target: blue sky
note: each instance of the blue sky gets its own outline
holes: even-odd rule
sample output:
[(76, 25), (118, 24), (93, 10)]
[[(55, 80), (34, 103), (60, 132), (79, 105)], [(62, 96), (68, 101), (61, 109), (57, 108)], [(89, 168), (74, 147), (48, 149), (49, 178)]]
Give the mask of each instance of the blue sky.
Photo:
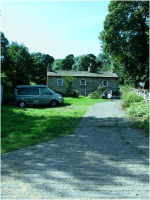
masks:
[(94, 54), (96, 57), (100, 52), (100, 42), (98, 38), (99, 34), (103, 29), (103, 22), (105, 18), (108, 13), (108, 5), (111, 1), (20, 1), (12, 1), (3, 0), (1, 3), (1, 31), (4, 32), (5, 36), (10, 42), (18, 42), (19, 44), (24, 43), (27, 48), (29, 49), (30, 53), (35, 52), (39, 52), (51, 55), (56, 59), (63, 58), (70, 54), (74, 54), (75, 57), (80, 55), (84, 55), (90, 53)]

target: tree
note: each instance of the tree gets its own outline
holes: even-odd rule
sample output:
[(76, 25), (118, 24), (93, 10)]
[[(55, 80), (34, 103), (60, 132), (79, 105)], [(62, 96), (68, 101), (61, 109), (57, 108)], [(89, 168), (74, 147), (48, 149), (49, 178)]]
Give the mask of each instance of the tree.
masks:
[(67, 56), (66, 55), (65, 59), (63, 59), (60, 63), (60, 70), (71, 70), (72, 68), (73, 63), (74, 65), (74, 58), (73, 60), (74, 56), (75, 55), (71, 54)]
[(112, 63), (116, 70), (118, 74), (123, 75), (125, 81), (131, 84), (138, 85), (139, 81), (142, 82), (142, 81), (146, 82), (147, 87), (148, 83), (149, 76), (148, 72), (149, 68), (148, 60), (149, 48), (149, 23), (148, 25), (149, 17), (149, 1), (111, 1), (108, 7), (109, 13), (106, 17), (104, 23), (104, 30), (100, 34), (99, 38), (103, 44), (103, 49), (105, 53), (108, 53), (111, 57)]
[(66, 92), (67, 96), (72, 96), (73, 90), (73, 86), (72, 85), (76, 78), (72, 76), (68, 76), (66, 72), (66, 75), (62, 76), (62, 78), (66, 87)]
[(44, 84), (44, 85), (46, 84), (47, 70), (48, 65), (51, 66), (51, 65), (54, 61), (54, 58), (51, 56), (47, 54), (43, 54), (39, 52), (37, 53), (32, 53), (31, 56), (33, 59), (33, 69), (31, 74), (31, 78), (32, 82), (35, 82), (37, 84)]
[(78, 57), (76, 61), (76, 65), (73, 66), (75, 70), (82, 71), (88, 71), (88, 68), (90, 65), (91, 62), (93, 72), (98, 71), (96, 70), (101, 68), (101, 61), (97, 60), (96, 56), (92, 54), (88, 54), (86, 55), (82, 55)]
[(63, 59), (57, 59), (52, 63), (51, 67), (52, 65), (52, 70), (60, 70), (60, 64), (62, 60)]
[(1, 62), (2, 60), (1, 65), (1, 72), (4, 72), (6, 67), (7, 66), (9, 61), (8, 56), (8, 52), (7, 51), (9, 47), (9, 42), (7, 38), (5, 36), (3, 32), (1, 32)]
[(17, 42), (13, 42), (10, 46), (8, 50), (7, 49), (9, 60), (9, 64), (7, 65), (5, 65), (5, 73), (9, 79), (12, 83), (13, 86), (24, 84), (29, 84), (30, 82), (30, 74), (32, 70), (33, 63), (33, 59), (31, 57), (28, 49), (24, 44), (20, 44), (20, 46)]
[(111, 69), (111, 63), (109, 54), (102, 52), (104, 53), (101, 53), (99, 54), (97, 59), (98, 59), (99, 62), (100, 60), (102, 67), (101, 71), (110, 71)]

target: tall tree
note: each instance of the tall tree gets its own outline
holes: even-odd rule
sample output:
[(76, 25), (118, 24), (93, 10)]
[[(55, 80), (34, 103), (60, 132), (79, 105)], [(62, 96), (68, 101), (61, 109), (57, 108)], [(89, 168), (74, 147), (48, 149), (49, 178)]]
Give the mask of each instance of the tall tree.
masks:
[(51, 65), (53, 70), (60, 70), (60, 64), (62, 60), (63, 59), (57, 59), (51, 64), (53, 65)]
[(60, 64), (60, 69), (63, 70), (71, 70), (72, 69), (72, 65), (73, 65), (75, 61), (74, 60), (74, 56), (75, 55), (71, 54), (67, 56), (66, 55), (65, 59), (62, 60)]
[(4, 72), (6, 67), (7, 66), (9, 62), (8, 53), (7, 51), (9, 47), (9, 42), (7, 38), (5, 36), (3, 32), (1, 32), (1, 72)]
[(37, 84), (44, 84), (44, 85), (46, 84), (47, 70), (48, 65), (51, 66), (51, 65), (54, 61), (54, 58), (51, 56), (47, 54), (43, 54), (39, 52), (37, 53), (32, 53), (31, 56), (33, 59), (33, 69), (31, 75), (31, 80)]
[(12, 83), (13, 86), (24, 84), (29, 84), (30, 82), (30, 74), (32, 70), (33, 63), (33, 59), (31, 57), (28, 49), (24, 44), (20, 44), (20, 45), (16, 42), (12, 42), (12, 43), (7, 51), (8, 53), (9, 60), (9, 64), (5, 66), (5, 73)]
[(145, 81), (148, 87), (149, 72), (148, 74), (149, 66), (148, 60), (149, 48), (149, 23), (148, 25), (149, 17), (149, 1), (111, 1), (108, 7), (109, 13), (106, 17), (104, 24), (104, 30), (100, 34), (99, 38), (103, 44), (103, 48), (104, 52), (109, 54), (111, 56), (112, 62), (119, 75), (120, 74), (123, 75), (126, 82), (134, 84), (136, 86), (140, 82)]
[(111, 63), (109, 54), (102, 52), (101, 54), (100, 52), (97, 58), (98, 61), (100, 61), (102, 66), (101, 71), (110, 71), (111, 69)]
[(86, 54), (88, 55), (83, 55), (79, 56), (77, 61), (76, 61), (77, 63), (75, 67), (74, 65), (75, 70), (83, 71), (87, 71), (89, 66), (90, 66), (90, 62), (91, 63), (93, 72), (97, 71), (98, 68), (98, 71), (101, 67), (101, 61), (97, 60), (97, 57), (95, 55), (91, 54)]

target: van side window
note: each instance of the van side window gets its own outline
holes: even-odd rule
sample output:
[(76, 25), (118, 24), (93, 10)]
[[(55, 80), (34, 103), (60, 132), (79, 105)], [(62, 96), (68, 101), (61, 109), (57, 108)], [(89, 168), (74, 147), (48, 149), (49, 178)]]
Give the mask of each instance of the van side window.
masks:
[(33, 95), (33, 89), (27, 89), (27, 95)]
[(39, 95), (39, 89), (34, 89), (33, 92), (34, 95)]
[(26, 89), (25, 89), (19, 88), (21, 89), (17, 89), (17, 95), (26, 95)]
[(50, 93), (50, 91), (49, 90), (45, 88), (41, 88), (41, 95), (49, 95)]

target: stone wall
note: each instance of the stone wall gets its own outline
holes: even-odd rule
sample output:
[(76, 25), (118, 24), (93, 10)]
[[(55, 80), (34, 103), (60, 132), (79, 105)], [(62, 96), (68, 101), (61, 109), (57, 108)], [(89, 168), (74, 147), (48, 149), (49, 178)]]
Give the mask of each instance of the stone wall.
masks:
[[(78, 90), (81, 95), (83, 91), (87, 95), (92, 92), (96, 90), (99, 85), (102, 85), (102, 82), (103, 80), (108, 81), (108, 86), (105, 87), (105, 90), (108, 91), (112, 89), (113, 88), (118, 88), (119, 86), (119, 79), (117, 78), (100, 78), (92, 77), (94, 78), (88, 77), (76, 77), (76, 79), (73, 83), (73, 89)], [(61, 91), (65, 92), (66, 88), (65, 85), (61, 86), (57, 86), (57, 79), (63, 79), (60, 77), (55, 77), (49, 76), (47, 82), (47, 86), (51, 89), (55, 91)], [(80, 82), (81, 80), (85, 80), (86, 82), (86, 86), (81, 86)]]
[(138, 94), (143, 96), (143, 99), (147, 102), (145, 103), (150, 103), (150, 92), (146, 90), (140, 89), (136, 89), (134, 88), (130, 90), (130, 92), (134, 92), (138, 93)]

